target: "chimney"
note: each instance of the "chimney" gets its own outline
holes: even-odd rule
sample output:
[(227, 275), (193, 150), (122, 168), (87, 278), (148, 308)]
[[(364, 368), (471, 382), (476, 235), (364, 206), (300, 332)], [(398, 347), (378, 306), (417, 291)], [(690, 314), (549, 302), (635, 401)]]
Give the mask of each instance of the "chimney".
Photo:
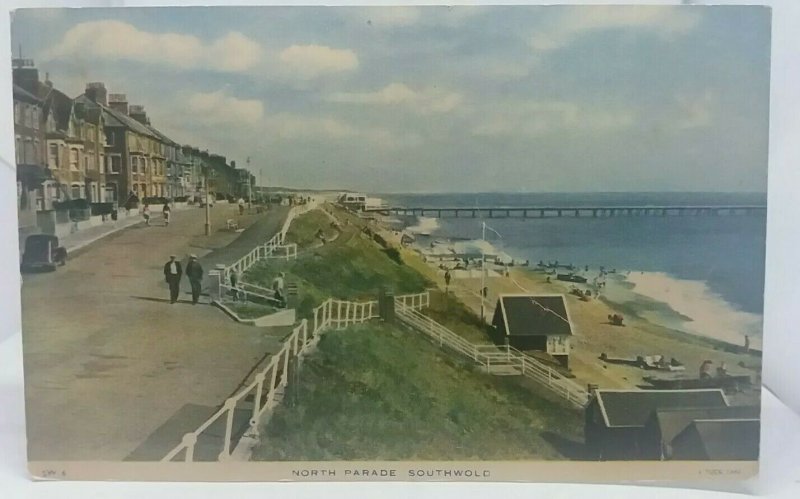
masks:
[(13, 74), (13, 83), (21, 87), (27, 91), (35, 95), (39, 96), (39, 75), (32, 59), (16, 58), (12, 60)]
[(129, 112), (127, 98), (126, 94), (109, 94), (108, 96), (109, 106), (110, 108), (122, 113), (128, 115)]
[(597, 390), (599, 389), (599, 385), (597, 384), (588, 384), (587, 387), (587, 391), (589, 395), (590, 398), (594, 398), (597, 394)]
[(130, 105), (128, 110), (130, 117), (141, 123), (146, 125), (149, 124), (149, 121), (144, 110), (144, 106), (140, 105)]
[(86, 84), (85, 94), (89, 99), (96, 103), (106, 106), (108, 105), (107, 100), (107, 92), (104, 83), (100, 82), (92, 82)]
[(230, 165), (232, 169), (235, 169), (236, 168), (236, 164), (235, 160), (232, 160)]

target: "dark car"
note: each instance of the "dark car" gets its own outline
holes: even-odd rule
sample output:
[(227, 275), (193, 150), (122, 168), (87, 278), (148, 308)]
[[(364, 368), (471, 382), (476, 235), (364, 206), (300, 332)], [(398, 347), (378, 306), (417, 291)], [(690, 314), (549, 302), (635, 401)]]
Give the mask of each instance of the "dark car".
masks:
[(28, 236), (25, 242), (25, 248), (22, 259), (21, 270), (25, 271), (46, 270), (55, 270), (57, 265), (65, 265), (67, 257), (67, 252), (65, 248), (59, 245), (59, 240), (57, 236), (39, 234)]

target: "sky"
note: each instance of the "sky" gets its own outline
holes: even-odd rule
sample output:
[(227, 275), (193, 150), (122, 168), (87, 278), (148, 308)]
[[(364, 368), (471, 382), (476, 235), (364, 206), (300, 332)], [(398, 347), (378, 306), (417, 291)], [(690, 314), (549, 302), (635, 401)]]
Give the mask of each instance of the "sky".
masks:
[(259, 185), (381, 192), (580, 192), (665, 191), (765, 192), (767, 178), (770, 11), (762, 7), (730, 6), (554, 6), (466, 7), (345, 8), (315, 7), (92, 9), (19, 9), (12, 18), (12, 44), (15, 58), (20, 50), (67, 95), (78, 96), (90, 81), (103, 81), (111, 93), (126, 93), (131, 104), (143, 104), (154, 126), (178, 142), (225, 155), (244, 167), (247, 157)]

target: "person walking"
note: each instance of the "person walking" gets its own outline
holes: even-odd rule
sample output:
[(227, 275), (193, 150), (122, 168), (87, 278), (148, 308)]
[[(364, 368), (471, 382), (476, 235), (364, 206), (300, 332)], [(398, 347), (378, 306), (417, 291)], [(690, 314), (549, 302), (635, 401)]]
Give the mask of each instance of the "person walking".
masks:
[(451, 279), (451, 275), (449, 269), (445, 271), (444, 278), (446, 286), (446, 292), (449, 292), (449, 286)]
[(285, 282), (284, 284), (285, 272), (280, 272), (278, 276), (274, 279), (272, 283), (272, 287), (274, 294), (274, 298), (280, 302), (282, 306), (285, 304), (284, 289)]
[(165, 202), (164, 206), (163, 207), (162, 212), (165, 224), (165, 226), (169, 226), (171, 213), (171, 209), (169, 203), (170, 202)]
[(144, 204), (142, 211), (142, 215), (144, 219), (147, 226), (151, 225), (150, 224), (150, 209), (148, 204)]
[(240, 197), (238, 200), (239, 213), (241, 216), (244, 212), (245, 207), (245, 203), (244, 199)]
[(198, 303), (202, 286), (203, 272), (203, 268), (197, 260), (197, 256), (191, 253), (189, 263), (187, 264), (186, 273), (191, 286), (192, 300), (192, 304), (194, 305)]
[(180, 288), (180, 282), (182, 275), (182, 265), (175, 259), (176, 255), (170, 255), (170, 259), (164, 266), (164, 273), (165, 279), (169, 286), (170, 294), (170, 303), (173, 304), (177, 301)]

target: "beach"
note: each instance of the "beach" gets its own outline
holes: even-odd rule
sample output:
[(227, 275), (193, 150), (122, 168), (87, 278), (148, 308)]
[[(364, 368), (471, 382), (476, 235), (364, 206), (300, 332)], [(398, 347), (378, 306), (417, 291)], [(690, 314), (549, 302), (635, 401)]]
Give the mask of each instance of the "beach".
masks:
[[(486, 322), (490, 322), (499, 295), (520, 293), (538, 295), (561, 294), (565, 296), (574, 334), (571, 345), (569, 369), (576, 382), (584, 386), (592, 384), (609, 389), (647, 388), (646, 376), (669, 377), (698, 377), (701, 363), (710, 360), (715, 369), (723, 364), (730, 375), (745, 374), (752, 376), (753, 388), (729, 396), (731, 403), (742, 404), (757, 403), (759, 396), (761, 357), (753, 352), (742, 352), (742, 338), (733, 335), (726, 341), (665, 326), (652, 320), (653, 315), (672, 316), (676, 324), (694, 323), (699, 327), (710, 325), (723, 330), (726, 324), (717, 322), (717, 315), (724, 302), (692, 301), (692, 294), (681, 294), (681, 301), (669, 296), (671, 303), (692, 314), (693, 321), (665, 303), (640, 295), (638, 301), (619, 304), (603, 296), (608, 292), (614, 298), (630, 286), (648, 291), (655, 289), (667, 295), (671, 294), (668, 276), (657, 273), (639, 273), (634, 276), (608, 275), (608, 282), (598, 297), (594, 295), (586, 301), (570, 293), (573, 283), (559, 281), (536, 268), (515, 266), (509, 268), (506, 276), (503, 266), (488, 264), (486, 280), (487, 296), (484, 302)], [(477, 315), (481, 314), (481, 271), (478, 267), (450, 272), (453, 278), (448, 289)], [(450, 267), (456, 265), (453, 260), (443, 262), (424, 255), (426, 248), (410, 246), (403, 249), (404, 260), (415, 266), (436, 284), (439, 289), (445, 289), (443, 264)], [(610, 359), (634, 360), (638, 357), (662, 355), (667, 359), (675, 359), (685, 366), (685, 372), (675, 373), (643, 369), (638, 366), (602, 361), (601, 353)], [(624, 315), (624, 326), (611, 325), (608, 318), (613, 314)], [(749, 325), (760, 326), (760, 317), (742, 312)]]

